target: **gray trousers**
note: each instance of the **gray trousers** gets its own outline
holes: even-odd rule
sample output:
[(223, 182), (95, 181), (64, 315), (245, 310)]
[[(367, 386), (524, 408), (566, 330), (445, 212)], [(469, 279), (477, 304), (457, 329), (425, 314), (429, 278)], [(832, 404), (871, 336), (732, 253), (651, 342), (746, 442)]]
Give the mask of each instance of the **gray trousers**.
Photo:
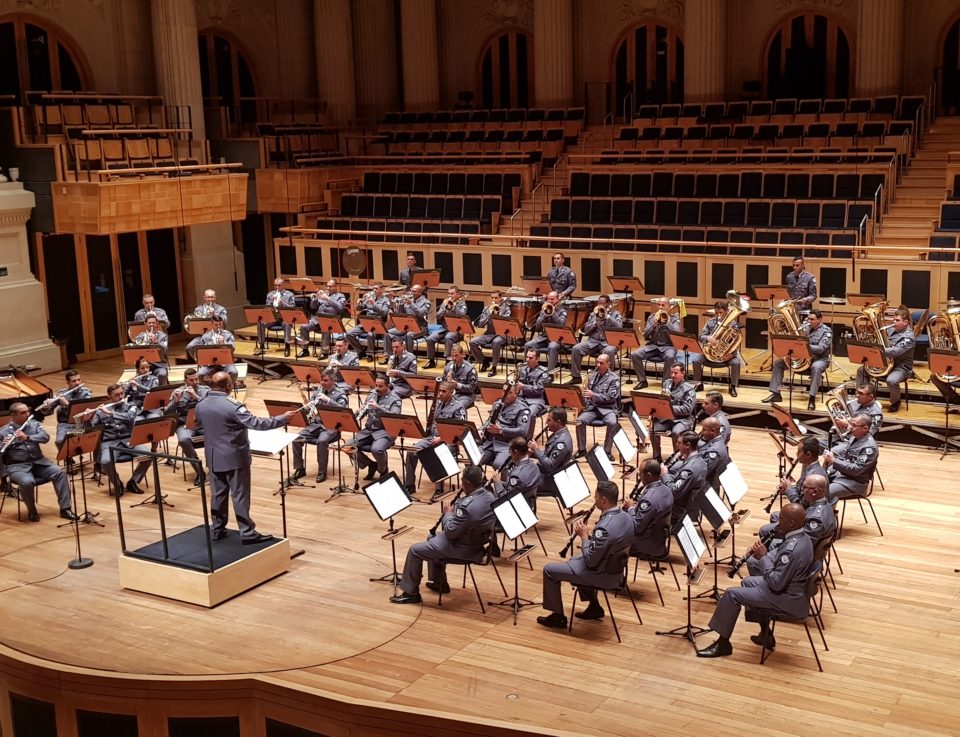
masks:
[(960, 386), (960, 382), (954, 382), (950, 383), (943, 381), (935, 375), (931, 373), (930, 380), (936, 386), (946, 400), (952, 405), (960, 405), (960, 393), (957, 392), (957, 387)]
[(318, 473), (325, 473), (327, 470), (329, 454), (329, 445), (336, 442), (340, 436), (339, 430), (327, 430), (321, 427), (312, 429), (308, 427), (301, 431), (292, 443), (293, 466), (295, 470), (305, 470), (304, 451), (305, 444), (315, 444), (318, 466)]
[(506, 338), (493, 334), (488, 334), (474, 337), (469, 343), (471, 355), (477, 365), (481, 365), (484, 359), (482, 348), (491, 348), (491, 368), (495, 370), (498, 365), (502, 348), (507, 343)]
[(393, 442), (384, 430), (374, 430), (364, 429), (354, 435), (353, 439), (347, 444), (357, 446), (357, 462), (363, 465), (370, 465), (371, 461), (366, 456), (363, 451), (371, 452), (375, 460), (378, 471), (382, 474), (387, 473), (387, 452)]
[(855, 480), (838, 474), (830, 479), (828, 494), (829, 498), (834, 499), (844, 499), (865, 496), (868, 488), (868, 483)]
[(442, 341), (445, 345), (444, 358), (450, 358), (453, 345), (461, 340), (462, 336), (455, 331), (440, 330), (429, 334), (425, 339), (427, 350), (427, 356), (429, 360), (434, 360), (436, 356), (436, 347), (438, 343)]
[(580, 342), (573, 346), (571, 350), (571, 374), (572, 378), (581, 378), (581, 368), (582, 362), (585, 356), (589, 356), (596, 357), (603, 353), (607, 354), (610, 360), (611, 367), (615, 365), (617, 354), (617, 348), (601, 341), (588, 340)]
[[(752, 608), (776, 612), (780, 611), (771, 600), (771, 593), (763, 578), (758, 576), (750, 576), (742, 580), (740, 587), (728, 588), (720, 600), (714, 613), (709, 622), (709, 628), (722, 637), (729, 639), (736, 625), (742, 607), (746, 606)], [(761, 626), (764, 626), (765, 618), (760, 615)]]
[(291, 333), (291, 325), (287, 323), (278, 322), (270, 324), (260, 322), (257, 326), (258, 330), (258, 342), (262, 343), (266, 343), (266, 333), (268, 329), (278, 329), (283, 328), (284, 338), (284, 342), (288, 344), (290, 343)]
[(251, 472), (249, 464), (243, 468), (226, 471), (211, 472), (212, 480), (211, 512), (213, 519), (213, 531), (215, 535), (226, 528), (229, 514), (228, 503), (232, 496), (233, 502), (234, 514), (238, 524), (241, 538), (254, 538), (257, 533), (254, 522), (249, 514), (250, 502)]
[[(813, 359), (808, 370), (810, 375), (809, 397), (815, 398), (820, 388), (823, 374), (829, 366), (830, 361), (829, 357)], [(775, 393), (779, 393), (787, 368), (785, 360), (781, 358), (777, 358), (773, 365), (771, 378), (769, 386), (769, 391)]]
[[(399, 588), (406, 594), (414, 594), (418, 592), (422, 576), (422, 567), (423, 561), (428, 561), (428, 579), (441, 586), (447, 582), (445, 561), (453, 557), (460, 558), (460, 555), (456, 555), (451, 544), (442, 532), (427, 540), (411, 545), (407, 552)], [(475, 555), (475, 562), (479, 562), (482, 557), (482, 548), (478, 548)], [(474, 559), (470, 555), (466, 559)]]
[(645, 360), (659, 360), (663, 362), (663, 378), (668, 377), (672, 366), (675, 361), (677, 351), (672, 345), (662, 346), (647, 344), (633, 351), (630, 356), (633, 367), (639, 382), (647, 382)]
[(605, 418), (595, 409), (587, 409), (580, 413), (577, 420), (576, 430), (577, 444), (578, 450), (585, 449), (586, 441), (586, 431), (587, 425), (592, 425), (597, 422), (602, 422), (606, 428), (603, 447), (608, 454), (612, 452), (613, 443), (613, 439), (619, 426), (619, 421), (615, 413), (611, 413)]
[[(115, 466), (114, 459), (111, 455), (110, 449), (116, 447), (127, 447), (122, 441), (118, 440), (101, 442), (98, 456), (102, 474), (113, 481), (117, 488), (122, 491), (124, 487)], [(137, 483), (142, 481), (150, 467), (152, 460), (148, 457), (142, 457), (135, 466), (133, 475), (130, 479)], [(116, 462), (124, 462), (134, 457), (133, 455), (120, 452), (116, 452)], [(147, 444), (135, 446), (137, 450), (146, 451), (150, 449)]]
[[(898, 403), (901, 398), (901, 388), (900, 384), (908, 378), (909, 372), (902, 369), (894, 369), (889, 372), (885, 378), (885, 382), (889, 392), (891, 403)], [(858, 385), (874, 381), (861, 366), (858, 370), (857, 375), (857, 381)]]
[(35, 489), (38, 484), (52, 481), (59, 504), (59, 509), (64, 510), (72, 507), (70, 487), (66, 472), (59, 466), (47, 458), (42, 458), (30, 463), (19, 463), (6, 465), (6, 469), (10, 479), (20, 486), (19, 495), (29, 514), (36, 513), (35, 498)]
[(543, 569), (543, 608), (551, 612), (564, 614), (561, 590), (561, 582), (569, 582), (578, 587), (580, 598), (586, 602), (593, 602), (597, 601), (596, 588), (610, 588), (616, 586), (623, 572), (607, 574), (590, 571), (586, 566), (581, 555), (566, 561), (558, 561), (547, 564)]
[(561, 348), (561, 344), (550, 340), (544, 336), (538, 336), (527, 342), (524, 347), (525, 351), (532, 350), (536, 350), (540, 352), (546, 351), (548, 356), (547, 369), (552, 370), (559, 364), (559, 352)]
[(692, 366), (693, 379), (695, 383), (702, 383), (703, 370), (705, 365), (714, 368), (729, 368), (730, 376), (730, 386), (734, 388), (738, 387), (742, 363), (738, 355), (733, 355), (727, 363), (708, 361), (703, 354), (695, 353), (690, 353), (690, 362)]
[(366, 338), (366, 347), (369, 353), (373, 354), (376, 350), (377, 335), (374, 333), (366, 333), (363, 327), (359, 325), (350, 329), (346, 334), (346, 338), (350, 345), (358, 352), (364, 348), (360, 340), (365, 336)]

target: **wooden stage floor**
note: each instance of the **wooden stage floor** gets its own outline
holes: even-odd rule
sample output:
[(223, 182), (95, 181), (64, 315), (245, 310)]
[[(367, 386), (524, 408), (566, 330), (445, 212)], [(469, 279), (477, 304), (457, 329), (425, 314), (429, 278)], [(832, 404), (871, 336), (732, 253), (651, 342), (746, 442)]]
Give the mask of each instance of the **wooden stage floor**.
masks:
[[(454, 589), (441, 606), (425, 586), (422, 606), (393, 606), (388, 585), (368, 581), (390, 571), (390, 547), (380, 539), (385, 530), (362, 495), (347, 495), (326, 503), (332, 483), (291, 490), (286, 499), (291, 548), (304, 550), (286, 574), (211, 610), (120, 589), (117, 582), (118, 535), (115, 502), (103, 488), (88, 488), (89, 505), (107, 526), (81, 528), (83, 551), (96, 564), (78, 572), (65, 567), (75, 554), (71, 527), (60, 529), (50, 486), (40, 487), (40, 524), (17, 523), (12, 499), (0, 515), (0, 642), (7, 654), (136, 680), (155, 676), (210, 677), (249, 674), (294, 690), (448, 715), (465, 721), (490, 720), (538, 733), (573, 735), (739, 735), (755, 731), (775, 735), (956, 735), (960, 712), (955, 693), (960, 674), (960, 514), (956, 500), (960, 455), (896, 446), (881, 449), (880, 469), (887, 488), (873, 495), (884, 537), (851, 506), (837, 550), (845, 573), (837, 576), (837, 614), (826, 609), (828, 653), (821, 653), (825, 672), (818, 673), (801, 627), (778, 627), (776, 652), (764, 667), (749, 637), (755, 627), (742, 621), (733, 635), (734, 656), (714, 661), (697, 660), (689, 643), (653, 634), (685, 624), (686, 604), (669, 575), (660, 579), (666, 606), (661, 608), (648, 573), (641, 571), (633, 587), (644, 621), (640, 626), (625, 599), (613, 602), (624, 643), (617, 644), (609, 620), (577, 623), (572, 636), (538, 627), (539, 607), (523, 610), (515, 627), (511, 612), (491, 608), (482, 615), (472, 590)], [(736, 427), (731, 452), (751, 487), (743, 506), (752, 511), (737, 534), (739, 553), (763, 520), (762, 508), (776, 481), (775, 449), (765, 432)], [(519, 573), (519, 595), (541, 600), (541, 566), (557, 557), (566, 537), (556, 505), (548, 499), (539, 508), (548, 558), (539, 550)], [(254, 516), (262, 532), (281, 530), (277, 461), (254, 460)], [(171, 532), (192, 527), (200, 518), (200, 502), (178, 474), (163, 466), (161, 481), (175, 507), (165, 510)], [(125, 495), (120, 499), (131, 548), (159, 538), (156, 507), (128, 508), (142, 498)], [(415, 530), (397, 541), (400, 566), (408, 544), (422, 539), (440, 512), (436, 505), (416, 504), (400, 517)], [(287, 381), (248, 382), (247, 405), (262, 415), (264, 398), (293, 398)], [(116, 360), (80, 365), (86, 383), (98, 390), (120, 374)], [(492, 569), (475, 568), (485, 600), (502, 599)], [(705, 627), (713, 607), (708, 601), (693, 602), (693, 623)], [(315, 458), (310, 455), (307, 482), (316, 473)], [(500, 566), (509, 588), (513, 572)], [(707, 589), (713, 577), (707, 575), (697, 590)], [(729, 582), (722, 568), (719, 585)]]

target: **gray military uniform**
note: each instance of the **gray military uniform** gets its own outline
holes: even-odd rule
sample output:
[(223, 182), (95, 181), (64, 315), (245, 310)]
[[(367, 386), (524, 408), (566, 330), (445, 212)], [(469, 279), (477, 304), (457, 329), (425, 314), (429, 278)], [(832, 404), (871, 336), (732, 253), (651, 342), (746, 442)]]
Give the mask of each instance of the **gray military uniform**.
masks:
[(585, 356), (598, 356), (602, 353), (607, 354), (610, 360), (610, 366), (614, 366), (618, 351), (617, 348), (607, 342), (605, 329), (620, 329), (623, 324), (623, 318), (617, 310), (608, 307), (607, 316), (602, 320), (598, 320), (594, 312), (592, 313), (583, 327), (584, 339), (571, 348), (571, 376), (575, 379), (580, 379), (582, 361)]
[[(162, 348), (161, 357), (165, 360), (168, 348), (168, 336), (166, 332), (160, 331), (155, 331), (152, 333), (145, 331), (138, 334), (134, 340), (134, 344), (145, 346), (154, 346)], [(152, 374), (157, 377), (160, 385), (166, 385), (168, 374), (168, 363), (164, 360), (157, 362), (150, 362)]]
[[(218, 317), (222, 320), (224, 329), (227, 325), (227, 311), (225, 307), (219, 304), (215, 303), (209, 306), (204, 303), (197, 306), (191, 314), (198, 317), (207, 315), (208, 313), (214, 317)], [(202, 339), (206, 333), (194, 337), (187, 345), (185, 349), (188, 356), (195, 361), (195, 348), (199, 345), (203, 345)], [(206, 316), (201, 319), (209, 319)]]
[(647, 317), (643, 333), (647, 343), (631, 352), (631, 361), (639, 383), (647, 382), (646, 370), (644, 362), (648, 360), (659, 360), (663, 362), (663, 376), (667, 377), (675, 360), (677, 351), (670, 342), (669, 333), (674, 332), (682, 332), (679, 315), (669, 315), (666, 324), (662, 325), (656, 320), (656, 312)]
[[(382, 295), (371, 302), (362, 303), (361, 316), (385, 319), (389, 312), (391, 305), (390, 298), (386, 295)], [(366, 337), (368, 351), (372, 353), (376, 350), (376, 335), (365, 331), (358, 318), (356, 326), (347, 331), (346, 337), (354, 349), (358, 351), (363, 347), (360, 342), (361, 338)]]
[(408, 350), (399, 355), (393, 354), (390, 355), (387, 367), (388, 370), (396, 370), (400, 375), (395, 378), (391, 378), (391, 391), (402, 399), (408, 397), (413, 393), (413, 389), (405, 379), (405, 377), (418, 375), (418, 363), (414, 354)]
[[(198, 338), (197, 346), (223, 346), (233, 348), (235, 345), (235, 339), (233, 335), (230, 331), (223, 329), (219, 333), (215, 330), (210, 330), (206, 332)], [(206, 365), (198, 367), (198, 374), (202, 379), (219, 371), (223, 371), (229, 373), (236, 381), (238, 373), (233, 363), (222, 365)]]
[(577, 287), (577, 278), (575, 273), (566, 265), (561, 267), (552, 267), (547, 274), (546, 278), (552, 290), (557, 292), (561, 299), (571, 297)]
[(424, 542), (412, 544), (408, 550), (399, 587), (405, 594), (414, 594), (418, 592), (422, 574), (422, 561), (428, 561), (428, 573), (430, 580), (441, 586), (446, 583), (445, 561), (450, 559), (467, 560), (480, 563), (485, 542), (492, 535), (496, 518), (491, 506), (495, 499), (493, 494), (488, 488), (484, 487), (457, 502), (453, 509), (442, 516), (443, 530)]
[[(496, 370), (502, 348), (506, 343), (506, 338), (496, 334), (492, 318), (494, 316), (489, 305), (484, 308), (475, 324), (476, 328), (485, 328), (484, 333), (471, 339), (469, 345), (471, 355), (475, 363), (482, 363), (484, 359), (482, 348), (491, 348), (491, 367)], [(511, 316), (511, 308), (508, 300), (503, 300), (499, 310), (495, 316), (498, 317), (507, 318)]]
[[(265, 306), (277, 310), (281, 308), (288, 309), (292, 309), (296, 306), (294, 293), (289, 290), (284, 289), (280, 290), (273, 290), (267, 293), (265, 300)], [(258, 330), (258, 342), (262, 344), (266, 343), (266, 331), (269, 329), (283, 329), (285, 343), (290, 343), (291, 335), (291, 325), (280, 320), (269, 323), (259, 322), (257, 326)]]
[(559, 361), (560, 343), (550, 340), (546, 335), (545, 326), (549, 325), (559, 327), (566, 326), (567, 310), (560, 306), (556, 306), (553, 315), (547, 316), (540, 312), (534, 322), (534, 331), (539, 333), (524, 345), (525, 350), (535, 350), (539, 352), (547, 351), (548, 357), (548, 370), (555, 368)]
[(771, 550), (759, 561), (758, 575), (752, 575), (744, 579), (739, 587), (727, 589), (720, 601), (709, 623), (709, 628), (721, 636), (729, 639), (736, 624), (742, 605), (754, 610), (763, 621), (771, 614), (782, 614), (797, 617), (806, 615), (809, 605), (806, 591), (813, 561), (813, 546), (809, 537), (801, 528), (788, 534), (781, 545)]
[(539, 365), (532, 368), (524, 365), (519, 368), (517, 379), (518, 383), (522, 385), (520, 395), (526, 402), (535, 416), (540, 416), (547, 411), (545, 396), (545, 385), (551, 380), (548, 371)]
[[(805, 520), (803, 529), (810, 538), (814, 548), (825, 538), (832, 538), (837, 529), (837, 519), (832, 505), (825, 496), (805, 508)], [(760, 536), (764, 537), (771, 534), (775, 529), (779, 520), (779, 511), (771, 515), (771, 522), (762, 526), (759, 531)], [(747, 565), (750, 575), (759, 575), (760, 567), (760, 561), (752, 557), (747, 560)], [(775, 537), (767, 547), (771, 548), (782, 543), (782, 538)]]
[(670, 529), (671, 517), (674, 498), (672, 488), (661, 480), (657, 480), (645, 487), (637, 501), (628, 511), (634, 521), (634, 536), (631, 546), (631, 554), (654, 556), (660, 556), (666, 553)]
[[(294, 469), (298, 471), (305, 470), (304, 453), (304, 447), (307, 443), (316, 445), (318, 473), (325, 473), (328, 465), (329, 445), (337, 441), (341, 436), (340, 430), (334, 429), (327, 429), (319, 419), (301, 430), (292, 444), (292, 452)], [(349, 394), (340, 385), (335, 385), (327, 395), (329, 401), (320, 402), (316, 405), (320, 408), (327, 406), (347, 407), (349, 402)], [(316, 388), (310, 398), (311, 402), (316, 401), (321, 393), (326, 393), (320, 388)]]
[(344, 380), (339, 370), (340, 367), (359, 367), (359, 357), (354, 351), (347, 350), (342, 357), (338, 356), (335, 352), (330, 355), (326, 366), (336, 372), (335, 380), (340, 387), (349, 392), (350, 387)]
[[(36, 514), (35, 497), (35, 485), (48, 481), (52, 482), (57, 496), (60, 510), (71, 509), (71, 496), (69, 483), (65, 471), (53, 461), (44, 456), (39, 445), (49, 442), (50, 437), (39, 421), (31, 418), (21, 431), (27, 436), (27, 440), (13, 440), (0, 460), (0, 464), (12, 481), (20, 486), (19, 496), (26, 506), (28, 514)], [(0, 446), (1, 448), (20, 426), (12, 420), (0, 429)]]
[(159, 307), (155, 307), (148, 311), (144, 308), (139, 309), (134, 316), (133, 321), (138, 322), (145, 322), (149, 316), (155, 316), (158, 322), (165, 332), (169, 329), (171, 323), (165, 310)]
[(674, 385), (672, 379), (667, 379), (663, 385), (664, 390), (670, 394), (670, 404), (674, 419), (670, 420), (654, 420), (654, 432), (669, 432), (675, 439), (694, 426), (694, 412), (696, 405), (696, 393), (693, 387), (687, 381)]
[(532, 509), (536, 510), (536, 497), (541, 478), (539, 467), (528, 456), (517, 462), (509, 461), (501, 472), (501, 481), (504, 486), (503, 494), (510, 494), (519, 491)]
[[(319, 330), (319, 322), (316, 316), (341, 317), (346, 312), (347, 296), (339, 291), (320, 299), (310, 299), (309, 309), (312, 314), (309, 320), (300, 329), (300, 338), (303, 343), (309, 342), (309, 335), (311, 330)], [(330, 344), (330, 333), (322, 333), (321, 344), (322, 349), (328, 348)]]
[(57, 424), (55, 438), (55, 444), (58, 450), (63, 446), (67, 433), (76, 427), (70, 419), (70, 402), (78, 402), (92, 398), (92, 392), (85, 386), (67, 394), (68, 402), (66, 406), (62, 405), (59, 400), (35, 411), (35, 416), (48, 416), (56, 412)]
[(404, 338), (407, 352), (413, 352), (415, 339), (423, 336), (426, 326), (426, 319), (431, 307), (430, 300), (425, 296), (421, 295), (418, 299), (407, 304), (404, 304), (401, 310), (398, 314), (403, 315), (410, 315), (415, 317), (418, 329), (403, 332), (392, 326), (388, 331), (390, 340)]
[(624, 574), (625, 559), (634, 536), (634, 517), (621, 509), (615, 507), (605, 511), (597, 522), (593, 532), (582, 545), (581, 554), (567, 561), (550, 562), (543, 568), (543, 608), (551, 612), (563, 614), (561, 583), (567, 581), (578, 587), (581, 599), (587, 602), (596, 601), (596, 588), (606, 589), (615, 587), (620, 583)]
[[(900, 384), (913, 374), (913, 364), (916, 341), (912, 328), (908, 325), (903, 330), (891, 333), (887, 341), (888, 345), (884, 350), (884, 354), (893, 360), (891, 369), (886, 376), (885, 381), (889, 391), (891, 403), (899, 403), (901, 395)], [(857, 371), (857, 381), (859, 385), (873, 380), (862, 365)]]
[(478, 389), (478, 376), (475, 367), (465, 360), (458, 365), (453, 361), (447, 364), (443, 374), (444, 381), (453, 381), (456, 385), (454, 398), (467, 410), (474, 406)]
[[(509, 457), (508, 442), (514, 438), (528, 436), (529, 426), (533, 418), (532, 412), (522, 397), (518, 397), (511, 404), (503, 406), (497, 418), (497, 424), (502, 432), (497, 436), (490, 435), (481, 445), (482, 454), (479, 465), (488, 465), (492, 463), (495, 469), (500, 469)], [(491, 415), (501, 406), (503, 400), (497, 400), (491, 409)]]
[(706, 468), (706, 484), (719, 491), (719, 477), (730, 461), (728, 450), (722, 436), (719, 435), (709, 442), (700, 442), (697, 452), (704, 461)]
[(233, 399), (223, 392), (212, 390), (196, 406), (196, 417), (204, 432), (206, 465), (212, 477), (211, 511), (213, 520), (213, 533), (215, 537), (226, 529), (228, 518), (228, 499), (232, 497), (234, 510), (241, 537), (247, 539), (256, 537), (255, 523), (250, 516), (251, 463), (252, 459), (247, 429), (269, 430), (285, 426), (285, 418), (281, 415), (264, 419), (252, 415), (243, 404)]
[(573, 450), (571, 438), (569, 431), (566, 427), (562, 427), (550, 436), (543, 448), (539, 448), (533, 453), (539, 464), (540, 477), (539, 494), (546, 496), (558, 496), (558, 490), (551, 475), (568, 463), (572, 456)]
[(578, 450), (584, 449), (586, 444), (586, 428), (588, 424), (602, 423), (606, 428), (603, 446), (608, 455), (612, 452), (613, 438), (619, 427), (618, 411), (620, 407), (621, 395), (618, 376), (609, 369), (602, 376), (597, 370), (590, 375), (586, 388), (592, 392), (591, 399), (584, 399), (584, 408), (577, 417), (576, 432)]
[(863, 496), (866, 492), (878, 461), (878, 450), (875, 440), (869, 434), (860, 439), (852, 438), (833, 447), (834, 461), (828, 471), (830, 480), (829, 495), (831, 499), (842, 499)]
[(695, 519), (699, 519), (699, 500), (706, 488), (706, 477), (707, 469), (706, 464), (698, 452), (694, 451), (685, 459), (675, 464), (662, 479), (672, 490), (674, 499), (672, 513), (673, 525), (676, 530), (685, 514)]
[[(438, 400), (432, 425), (427, 430), (427, 437), (420, 439), (413, 447), (412, 451), (406, 453), (404, 461), (404, 485), (408, 488), (414, 488), (416, 484), (416, 468), (419, 460), (418, 455), (421, 450), (434, 445), (433, 440), (438, 437), (437, 420), (441, 419), (462, 421), (466, 419), (466, 411), (456, 399), (452, 398), (444, 404)], [(447, 445), (452, 453), (456, 451), (455, 446)]]
[[(176, 434), (180, 451), (188, 458), (195, 460), (199, 459), (194, 443), (194, 437), (203, 433), (199, 428), (190, 429), (185, 426), (190, 409), (195, 408), (199, 401), (185, 391), (171, 395), (171, 399), (167, 406), (167, 412), (171, 412), (176, 415), (178, 424)], [(202, 399), (209, 393), (210, 387), (201, 384), (192, 389)], [(202, 471), (197, 467), (198, 472), (202, 475)]]
[[(742, 363), (739, 353), (735, 353), (724, 362), (708, 361), (703, 353), (690, 353), (690, 360), (694, 382), (698, 384), (702, 382), (703, 369), (705, 365), (714, 368), (728, 367), (730, 374), (730, 388), (738, 387)], [(704, 324), (699, 336), (700, 343), (705, 343), (706, 339), (714, 334), (720, 323), (720, 317), (713, 317)], [(742, 326), (737, 321), (730, 326), (735, 331), (740, 332)]]
[[(831, 329), (822, 323), (817, 329), (811, 331), (808, 336), (809, 349), (812, 356), (808, 370), (810, 375), (809, 397), (815, 398), (819, 390), (823, 374), (829, 366), (832, 348), (833, 336)], [(779, 393), (787, 368), (785, 358), (777, 358), (773, 365), (769, 389), (772, 393)]]
[(802, 468), (801, 473), (797, 479), (796, 483), (788, 486), (784, 493), (790, 502), (797, 503), (802, 503), (802, 488), (806, 478), (812, 475), (819, 475), (827, 477), (827, 472), (817, 460)]
[[(370, 461), (364, 454), (365, 450), (371, 452), (375, 459), (378, 470), (381, 475), (387, 472), (387, 451), (393, 443), (393, 438), (385, 431), (380, 415), (381, 411), (390, 414), (399, 412), (402, 400), (392, 390), (381, 398), (374, 389), (368, 396), (366, 402), (367, 417), (365, 426), (360, 432), (356, 433), (348, 444), (356, 447), (358, 451), (358, 462), (368, 466)], [(374, 402), (378, 405), (377, 410), (369, 406)]]
[(466, 300), (460, 299), (454, 305), (452, 310), (446, 310), (443, 303), (437, 310), (437, 321), (442, 327), (438, 330), (431, 333), (425, 337), (428, 360), (435, 360), (437, 343), (443, 341), (445, 346), (444, 356), (450, 358), (453, 345), (461, 340), (463, 336), (454, 330), (447, 330), (443, 320), (444, 317), (464, 317), (468, 314)]
[(712, 417), (720, 423), (720, 435), (728, 446), (732, 435), (732, 428), (728, 417), (722, 409), (716, 412), (712, 415), (707, 415), (703, 418)]
[[(135, 456), (121, 451), (111, 456), (110, 449), (131, 450), (126, 441), (130, 439), (135, 421), (139, 411), (135, 405), (124, 400), (122, 404), (111, 407), (112, 415), (105, 411), (97, 411), (87, 423), (88, 428), (101, 427), (103, 431), (99, 447), (98, 460), (102, 472), (113, 481), (118, 491), (122, 492), (124, 487), (114, 464), (130, 460)], [(137, 483), (142, 480), (151, 464), (149, 457), (143, 457), (136, 465), (132, 479)], [(136, 450), (145, 451), (149, 450), (149, 446), (145, 444), (135, 446)]]
[(813, 303), (817, 297), (817, 287), (815, 277), (809, 272), (805, 270), (798, 275), (791, 271), (787, 275), (785, 279), (787, 290), (791, 300), (797, 300), (798, 313), (805, 314), (810, 311)]

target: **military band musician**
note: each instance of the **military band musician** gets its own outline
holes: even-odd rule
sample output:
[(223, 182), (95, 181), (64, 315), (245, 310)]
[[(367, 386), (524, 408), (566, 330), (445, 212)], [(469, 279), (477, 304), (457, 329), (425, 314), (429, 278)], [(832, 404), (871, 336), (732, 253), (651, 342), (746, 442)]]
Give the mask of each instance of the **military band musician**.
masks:
[(448, 288), (448, 296), (437, 309), (436, 317), (441, 329), (429, 333), (425, 338), (428, 362), (424, 368), (436, 368), (436, 348), (438, 343), (442, 341), (445, 347), (444, 357), (449, 360), (453, 346), (461, 340), (462, 336), (454, 330), (447, 330), (444, 321), (444, 317), (465, 317), (467, 313), (467, 304), (465, 299), (456, 286)]
[(294, 470), (290, 481), (296, 481), (306, 475), (304, 455), (305, 445), (310, 444), (316, 446), (318, 470), (316, 481), (320, 483), (326, 480), (329, 455), (329, 445), (340, 440), (340, 430), (335, 428), (326, 428), (316, 410), (323, 407), (347, 407), (349, 402), (349, 392), (336, 382), (336, 370), (326, 368), (321, 375), (320, 385), (313, 390), (307, 401), (312, 407), (307, 413), (308, 425), (301, 430), (292, 444), (292, 453)]
[[(491, 302), (486, 305), (475, 323), (475, 328), (483, 328), (483, 333), (474, 336), (469, 342), (470, 352), (475, 364), (480, 366), (479, 371), (488, 371), (487, 376), (491, 377), (496, 375), (502, 349), (507, 341), (505, 337), (497, 335), (492, 318), (494, 317), (507, 318), (511, 316), (511, 306), (498, 289), (491, 293)], [(492, 357), (486, 358), (483, 354), (483, 348), (490, 348)]]
[(648, 384), (646, 373), (645, 361), (658, 360), (663, 362), (663, 376), (668, 377), (677, 353), (670, 340), (670, 333), (681, 333), (680, 317), (668, 298), (659, 298), (651, 301), (658, 309), (647, 318), (643, 332), (646, 344), (639, 347), (631, 353), (631, 362), (637, 377), (636, 389), (645, 388)]
[(597, 301), (597, 305), (588, 318), (582, 329), (583, 339), (571, 348), (571, 377), (568, 383), (573, 384), (581, 384), (581, 365), (585, 356), (597, 357), (601, 354), (607, 355), (612, 364), (617, 355), (617, 348), (607, 341), (605, 331), (609, 329), (620, 329), (623, 325), (623, 318), (619, 311), (612, 306), (609, 296), (601, 294)]

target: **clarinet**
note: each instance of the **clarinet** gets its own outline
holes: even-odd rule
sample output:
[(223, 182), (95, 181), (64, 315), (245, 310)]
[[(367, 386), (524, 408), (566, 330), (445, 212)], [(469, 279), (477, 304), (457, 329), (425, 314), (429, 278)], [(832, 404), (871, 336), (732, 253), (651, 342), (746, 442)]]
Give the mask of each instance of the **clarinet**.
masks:
[[(577, 536), (578, 536), (576, 532), (572, 532), (565, 546), (559, 553), (561, 558), (565, 558), (572, 547)], [(596, 503), (588, 511), (582, 520), (582, 521), (585, 526), (588, 522), (590, 517), (596, 508)]]
[[(753, 554), (749, 552), (743, 556), (734, 560), (728, 572), (728, 577), (732, 578), (737, 575), (740, 569)], [(766, 547), (776, 536), (778, 530), (777, 526), (765, 536), (760, 538), (759, 542)]]
[[(429, 529), (428, 538), (435, 536), (437, 530), (442, 523), (443, 517), (445, 512), (442, 510), (435, 524)], [(463, 492), (463, 488), (462, 486), (457, 490), (456, 494), (451, 502), (451, 508), (459, 499)]]
[[(764, 509), (766, 514), (770, 514), (772, 508), (774, 504), (784, 493), (779, 487), (777, 488), (771, 497), (769, 502)], [(783, 476), (779, 477), (782, 479), (788, 478), (792, 473), (800, 459), (795, 459), (790, 467)]]

